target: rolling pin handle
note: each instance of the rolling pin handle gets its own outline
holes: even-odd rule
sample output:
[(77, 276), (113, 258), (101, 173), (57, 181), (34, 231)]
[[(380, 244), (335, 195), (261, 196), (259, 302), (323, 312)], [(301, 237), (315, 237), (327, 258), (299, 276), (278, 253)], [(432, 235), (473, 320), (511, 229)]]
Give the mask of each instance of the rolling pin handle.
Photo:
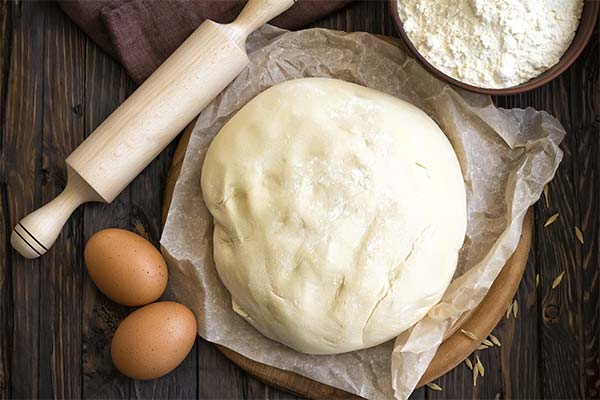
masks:
[(68, 181), (67, 185), (61, 194), (45, 205), (22, 219), (14, 228), (11, 237), (11, 246), (27, 259), (34, 259), (44, 254), (52, 246), (72, 212), (81, 204), (88, 201), (102, 201), (101, 197), (75, 172), (68, 168)]
[(243, 49), (245, 46), (245, 42), (248, 35), (256, 30), (294, 5), (297, 0), (249, 0), (237, 18), (229, 26), (236, 30), (235, 40)]

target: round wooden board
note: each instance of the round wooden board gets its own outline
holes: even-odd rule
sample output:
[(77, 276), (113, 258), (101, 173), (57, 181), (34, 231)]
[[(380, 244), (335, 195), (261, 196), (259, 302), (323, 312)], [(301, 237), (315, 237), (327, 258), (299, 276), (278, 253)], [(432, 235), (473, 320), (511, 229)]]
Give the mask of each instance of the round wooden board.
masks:
[[(458, 330), (462, 328), (474, 333), (478, 338), (486, 338), (492, 331), (504, 315), (517, 290), (526, 265), (530, 247), (533, 218), (533, 212), (531, 208), (524, 219), (521, 237), (518, 247), (497, 278), (486, 296), (477, 308), (462, 316), (447, 334), (445, 340), (439, 348), (429, 367), (419, 383), (420, 386), (432, 381), (454, 368), (470, 355), (478, 347), (479, 343), (468, 338)], [(295, 394), (313, 399), (349, 399), (358, 397), (341, 390), (307, 378), (292, 372), (279, 369), (253, 361), (225, 347), (217, 345), (218, 349), (230, 360), (249, 374), (272, 386)], [(195, 123), (195, 119), (186, 129), (182, 135), (171, 164), (166, 183), (163, 204), (163, 225), (166, 218), (176, 182), (180, 172), (188, 142)]]

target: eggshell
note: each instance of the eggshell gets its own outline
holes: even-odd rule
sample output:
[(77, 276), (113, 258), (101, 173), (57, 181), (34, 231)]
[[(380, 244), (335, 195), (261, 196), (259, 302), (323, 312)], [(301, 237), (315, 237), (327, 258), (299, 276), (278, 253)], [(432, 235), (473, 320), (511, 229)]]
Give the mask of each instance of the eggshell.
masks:
[(111, 347), (111, 357), (116, 368), (122, 373), (130, 378), (144, 380), (157, 378), (168, 373), (177, 367), (185, 358), (193, 346), (196, 337), (197, 325), (195, 317), (191, 310), (182, 304), (171, 302), (159, 302), (148, 305), (137, 310), (124, 319), (117, 329), (113, 337)]
[(102, 293), (117, 303), (129, 306), (138, 306), (150, 303), (158, 299), (164, 291), (167, 285), (168, 273), (166, 262), (158, 250), (148, 241), (135, 233), (121, 229), (107, 229), (96, 232), (88, 241), (84, 251), (84, 256), (88, 272), (92, 280)]

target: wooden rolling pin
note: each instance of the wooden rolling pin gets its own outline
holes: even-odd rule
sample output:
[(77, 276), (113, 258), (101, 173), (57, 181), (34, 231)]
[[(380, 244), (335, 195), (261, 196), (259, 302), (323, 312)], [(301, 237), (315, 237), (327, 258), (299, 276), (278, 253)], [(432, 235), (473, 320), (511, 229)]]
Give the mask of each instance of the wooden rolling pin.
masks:
[(78, 206), (88, 201), (110, 202), (173, 140), (184, 127), (242, 71), (249, 62), (245, 48), (246, 37), (252, 32), (293, 5), (296, 0), (249, 0), (237, 19), (232, 24), (218, 24), (209, 20), (200, 25), (182, 45), (117, 109), (66, 159), (68, 181), (65, 189), (59, 196), (41, 208), (25, 217), (15, 226), (11, 238), (11, 245), (26, 258), (38, 258), (52, 246), (66, 221)]

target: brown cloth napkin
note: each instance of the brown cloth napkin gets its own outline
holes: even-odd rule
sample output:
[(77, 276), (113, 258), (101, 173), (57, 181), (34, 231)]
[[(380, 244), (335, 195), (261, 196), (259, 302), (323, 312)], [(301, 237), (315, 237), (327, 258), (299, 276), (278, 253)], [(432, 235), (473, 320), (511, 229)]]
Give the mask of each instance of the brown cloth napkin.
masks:
[[(59, 5), (75, 22), (83, 30), (98, 44), (122, 63), (132, 78), (139, 83), (146, 79), (191, 33), (199, 25), (206, 19), (221, 23), (231, 22), (239, 13), (246, 1), (242, 0), (58, 0)], [(272, 21), (274, 25), (288, 29), (297, 29), (342, 7), (352, 0), (299, 0), (292, 8)]]

